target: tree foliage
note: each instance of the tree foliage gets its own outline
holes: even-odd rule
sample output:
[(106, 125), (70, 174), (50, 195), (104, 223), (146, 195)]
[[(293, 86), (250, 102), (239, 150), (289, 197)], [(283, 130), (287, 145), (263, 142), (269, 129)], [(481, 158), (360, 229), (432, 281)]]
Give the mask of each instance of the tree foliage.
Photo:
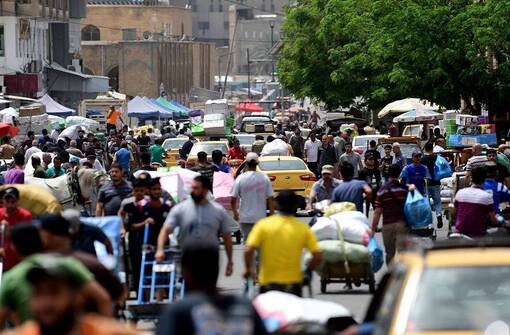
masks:
[(458, 108), (461, 97), (468, 104), (468, 108), (478, 112), (482, 104), (494, 111), (502, 110), (510, 101), (510, 26), (506, 23), (510, 14), (510, 1), (492, 0), (481, 1), (455, 0), (297, 0), (295, 5), (287, 9), (287, 17), (284, 26), (284, 46), (278, 65), (279, 78), (284, 85), (299, 97), (311, 97), (324, 102), (331, 108), (350, 105), (356, 97), (362, 97), (369, 107), (375, 109), (395, 99), (409, 97), (417, 97), (430, 100), (448, 108)]

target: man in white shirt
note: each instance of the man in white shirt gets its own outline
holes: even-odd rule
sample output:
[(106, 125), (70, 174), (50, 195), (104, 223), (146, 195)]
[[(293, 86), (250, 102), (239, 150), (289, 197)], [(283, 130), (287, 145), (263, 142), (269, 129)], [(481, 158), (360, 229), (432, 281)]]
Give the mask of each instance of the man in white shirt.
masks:
[(446, 144), (445, 139), (441, 137), (436, 139), (434, 148), (433, 149), (433, 153), (439, 153), (445, 150)]
[(80, 166), (83, 166), (84, 163), (88, 162), (92, 167), (94, 169), (101, 172), (106, 173), (106, 171), (102, 165), (97, 159), (96, 155), (91, 153), (88, 153), (86, 158), (80, 159)]
[(33, 140), (32, 142), (32, 146), (28, 149), (26, 150), (25, 155), (25, 165), (26, 165), (31, 157), (34, 153), (40, 152), (43, 151), (39, 149), (38, 145), (39, 145), (37, 140)]
[(313, 132), (311, 132), (309, 138), (305, 143), (304, 147), (305, 153), (305, 160), (307, 164), (309, 169), (318, 177), (318, 155), (319, 149), (323, 143), (321, 141), (316, 139), (316, 134)]
[[(234, 217), (234, 219), (240, 223), (241, 230), (245, 241), (247, 240), (248, 236), (256, 222), (266, 217), (268, 208), (271, 216), (274, 212), (273, 195), (273, 189), (269, 178), (263, 173), (256, 171), (259, 161), (257, 153), (249, 152), (246, 157), (248, 171), (240, 175), (236, 180), (231, 193), (231, 206)], [(237, 200), (240, 199), (240, 211), (238, 211)]]

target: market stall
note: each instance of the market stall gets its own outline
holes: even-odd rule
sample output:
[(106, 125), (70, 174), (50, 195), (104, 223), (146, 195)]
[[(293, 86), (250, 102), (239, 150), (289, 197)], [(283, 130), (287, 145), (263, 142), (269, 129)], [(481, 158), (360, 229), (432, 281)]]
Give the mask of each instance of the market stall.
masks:
[(497, 145), (496, 124), (489, 124), (489, 118), (485, 116), (476, 116), (451, 112), (445, 113), (445, 119), (442, 123), (447, 135), (448, 147), (467, 147), (477, 143), (492, 146)]
[(47, 94), (46, 94), (38, 100), (38, 102), (46, 106), (46, 113), (49, 115), (53, 115), (57, 116), (64, 117), (70, 116), (76, 114), (75, 110), (67, 107), (60, 104), (54, 100)]

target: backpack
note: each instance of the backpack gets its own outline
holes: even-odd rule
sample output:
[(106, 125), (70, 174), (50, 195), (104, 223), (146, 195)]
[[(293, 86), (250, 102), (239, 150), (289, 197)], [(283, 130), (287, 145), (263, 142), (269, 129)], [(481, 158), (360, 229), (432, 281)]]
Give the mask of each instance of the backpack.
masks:
[(438, 154), (436, 161), (434, 165), (434, 180), (439, 181), (444, 178), (448, 178), (452, 176), (452, 171), (448, 162), (446, 159), (439, 155)]

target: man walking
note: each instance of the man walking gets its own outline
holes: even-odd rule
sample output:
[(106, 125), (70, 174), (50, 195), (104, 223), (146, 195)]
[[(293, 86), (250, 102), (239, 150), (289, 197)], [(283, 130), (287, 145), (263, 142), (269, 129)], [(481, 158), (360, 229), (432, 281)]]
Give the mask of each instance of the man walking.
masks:
[[(376, 164), (376, 161), (372, 153), (365, 154), (365, 167), (360, 170), (358, 179), (366, 182), (370, 186), (372, 190), (372, 194), (376, 194), (381, 186), (381, 174)], [(370, 200), (366, 200), (366, 214), (368, 218), (371, 204), (373, 207), (375, 198)]]
[(423, 195), (425, 195), (425, 179), (430, 179), (430, 175), (428, 169), (425, 165), (421, 164), (422, 152), (417, 150), (412, 153), (412, 163), (408, 165), (403, 169), (401, 173), (400, 178), (404, 184), (409, 185), (415, 185), (416, 189)]
[(175, 206), (170, 212), (159, 235), (156, 256), (156, 260), (161, 261), (165, 259), (164, 249), (169, 235), (173, 233), (176, 228), (179, 228), (179, 234), (178, 239), (180, 247), (185, 244), (194, 242), (203, 243), (209, 243), (219, 249), (219, 244), (218, 235), (221, 234), (224, 242), (227, 259), (226, 275), (231, 276), (233, 269), (231, 228), (236, 224), (233, 220), (222, 206), (212, 200), (208, 200), (208, 194), (212, 187), (210, 179), (201, 175), (194, 178), (191, 188), (191, 196), (187, 199)]
[(116, 216), (118, 213), (123, 199), (127, 198), (129, 194), (131, 194), (132, 189), (130, 184), (124, 180), (122, 167), (117, 164), (112, 164), (110, 171), (111, 180), (99, 190), (98, 199), (96, 209), (96, 217), (105, 216)]
[(323, 166), (327, 165), (331, 165), (335, 166), (337, 162), (337, 154), (332, 142), (333, 142), (332, 138), (326, 135), (325, 134), (322, 138), (322, 144), (319, 148), (319, 157), (318, 162), (319, 160), (319, 170), (321, 170)]
[(132, 153), (128, 150), (128, 146), (127, 142), (123, 142), (122, 141), (120, 150), (117, 151), (114, 156), (113, 162), (119, 164), (122, 168), (124, 173), (128, 175), (130, 171), (131, 165), (134, 160)]
[(312, 205), (317, 202), (320, 202), (324, 200), (331, 200), (333, 192), (336, 187), (340, 185), (341, 181), (335, 178), (334, 177), (335, 171), (335, 167), (331, 165), (326, 165), (322, 167), (321, 174), (322, 178), (314, 183), (311, 190), (310, 195), (309, 204)]
[(186, 286), (187, 294), (184, 299), (169, 305), (160, 317), (156, 333), (158, 335), (183, 335), (208, 334), (226, 334), (263, 335), (267, 333), (264, 325), (250, 301), (243, 299), (238, 296), (220, 293), (217, 288), (217, 283), (219, 272), (219, 252), (216, 246), (202, 243), (188, 243), (183, 246), (181, 265), (183, 277)]
[(394, 155), (393, 160), (393, 164), (395, 164), (399, 165), (402, 170), (407, 164), (407, 160), (406, 159), (403, 155), (400, 148), (400, 144), (398, 142), (394, 142), (396, 143), (393, 143), (392, 148)]
[(0, 250), (0, 254), (4, 257), (4, 271), (8, 270), (17, 264), (18, 260), (12, 246), (12, 243), (10, 237), (10, 229), (15, 226), (24, 223), (32, 223), (32, 218), (31, 213), (25, 209), (19, 207), (19, 197), (20, 199), (19, 191), (13, 187), (8, 187), (3, 194), (3, 206), (0, 210), (0, 224), (4, 226), (5, 229), (4, 234), (4, 244)]
[(343, 182), (338, 185), (333, 192), (332, 199), (333, 202), (351, 202), (355, 204), (358, 211), (363, 213), (363, 206), (364, 200), (370, 201), (372, 194), (372, 190), (370, 186), (364, 181), (354, 179), (354, 167), (349, 163), (347, 162), (340, 165), (340, 170)]
[[(207, 157), (207, 153), (202, 151), (197, 154), (197, 162), (195, 166), (191, 168), (191, 170), (200, 173), (200, 175), (204, 176), (210, 180), (211, 186), (213, 182), (214, 173), (218, 170), (217, 169), (214, 165), (209, 163)], [(209, 190), (212, 191), (212, 188)]]
[(305, 143), (304, 147), (305, 153), (305, 160), (307, 164), (309, 169), (318, 177), (318, 152), (321, 145), (321, 141), (317, 140), (315, 132), (311, 131), (309, 138)]
[(299, 127), (294, 128), (294, 133), (291, 137), (289, 143), (291, 146), (294, 153), (294, 156), (303, 159), (304, 155), (304, 144), (305, 142), (301, 134)]
[(353, 151), (351, 142), (347, 142), (345, 145), (345, 149), (346, 151), (345, 153), (341, 155), (340, 160), (341, 165), (348, 163), (352, 166), (354, 170), (353, 173), (353, 178), (358, 178), (359, 174), (359, 170), (363, 168), (361, 156), (357, 153)]
[(273, 290), (291, 293), (297, 296), (302, 296), (302, 286), (305, 279), (301, 267), (301, 259), (304, 248), (312, 252), (312, 258), (305, 271), (308, 275), (318, 266), (321, 260), (321, 253), (314, 235), (308, 226), (294, 217), (297, 209), (298, 197), (293, 191), (283, 190), (276, 198), (279, 210), (279, 214), (261, 220), (256, 223), (246, 243), (245, 256), (245, 278), (254, 278), (254, 272), (253, 264), (255, 252), (258, 248), (261, 256), (259, 279), (260, 287), (260, 294)]
[(375, 204), (375, 210), (372, 225), (372, 233), (375, 235), (382, 214), (383, 220), (382, 231), (383, 241), (386, 253), (386, 264), (389, 265), (394, 257), (396, 250), (400, 251), (404, 246), (405, 239), (408, 232), (408, 228), (403, 210), (408, 191), (398, 180), (401, 170), (399, 165), (394, 164), (389, 167), (388, 172), (388, 181), (377, 193)]
[(427, 168), (430, 175), (430, 179), (427, 186), (427, 192), (428, 196), (432, 198), (434, 205), (435, 212), (437, 220), (437, 228), (440, 229), (443, 227), (442, 214), (442, 205), (440, 192), (441, 188), (440, 180), (436, 180), (435, 173), (435, 166), (437, 158), (437, 155), (433, 153), (433, 142), (426, 142), (424, 149), (425, 153), (421, 161)]
[[(269, 208), (270, 215), (274, 214), (273, 195), (273, 189), (269, 178), (263, 173), (256, 171), (259, 163), (258, 154), (250, 152), (246, 157), (246, 162), (248, 171), (241, 174), (236, 180), (233, 186), (232, 191), (231, 206), (235, 221), (239, 221), (244, 240), (246, 241), (255, 223), (261, 219), (266, 217), (266, 213)], [(238, 211), (238, 199), (240, 199), (240, 211)]]

